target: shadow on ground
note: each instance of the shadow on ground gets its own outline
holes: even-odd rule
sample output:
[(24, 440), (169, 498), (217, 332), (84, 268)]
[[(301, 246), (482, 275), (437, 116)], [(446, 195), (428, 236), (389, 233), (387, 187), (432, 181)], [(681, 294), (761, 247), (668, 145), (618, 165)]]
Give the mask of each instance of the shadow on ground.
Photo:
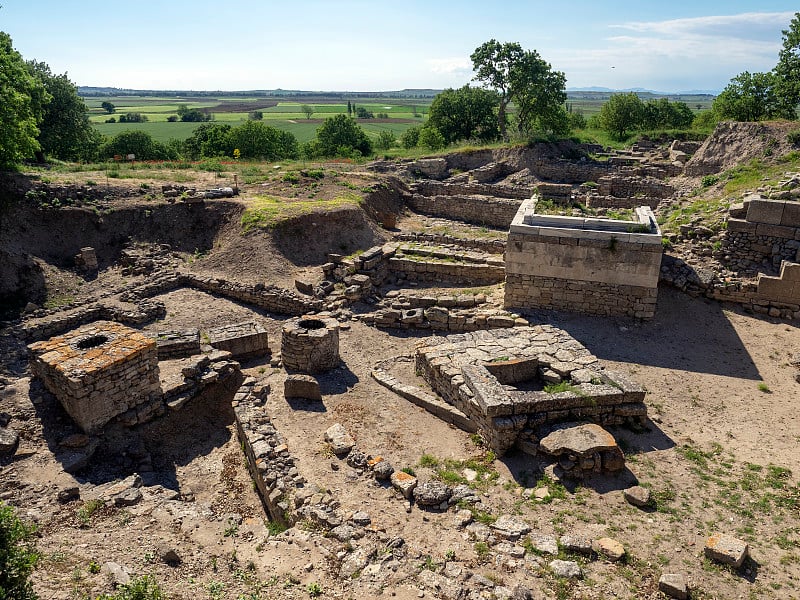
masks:
[(532, 323), (549, 323), (565, 330), (583, 344), (600, 359), (761, 381), (761, 375), (739, 336), (719, 302), (703, 299), (695, 299), (674, 289), (661, 287), (659, 291), (658, 305), (654, 319), (646, 322), (637, 322), (631, 319), (581, 315), (559, 312), (533, 311), (525, 314)]

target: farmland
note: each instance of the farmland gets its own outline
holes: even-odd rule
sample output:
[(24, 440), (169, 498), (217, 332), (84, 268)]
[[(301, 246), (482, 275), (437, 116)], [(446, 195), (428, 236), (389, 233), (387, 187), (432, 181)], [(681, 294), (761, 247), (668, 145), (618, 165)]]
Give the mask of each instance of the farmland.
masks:
[[(112, 136), (126, 130), (141, 130), (150, 134), (154, 139), (164, 142), (172, 138), (183, 139), (188, 138), (200, 123), (194, 122), (169, 122), (168, 117), (176, 115), (180, 106), (210, 113), (214, 121), (236, 126), (248, 120), (252, 111), (262, 112), (264, 124), (293, 133), (301, 143), (313, 139), (317, 129), (326, 118), (339, 114), (347, 114), (347, 99), (326, 100), (315, 97), (303, 102), (296, 99), (253, 97), (211, 97), (88, 96), (83, 98), (90, 110), (90, 120), (102, 134)], [(385, 113), (387, 118), (357, 119), (367, 134), (374, 138), (382, 131), (389, 130), (399, 136), (407, 129), (424, 121), (431, 99), (387, 98), (356, 98), (352, 103), (374, 114)], [(105, 121), (128, 113), (140, 113), (148, 119), (143, 123), (110, 123)], [(104, 101), (115, 105), (115, 114), (108, 114), (101, 106)], [(303, 105), (309, 106), (313, 112), (308, 118), (302, 109)]]

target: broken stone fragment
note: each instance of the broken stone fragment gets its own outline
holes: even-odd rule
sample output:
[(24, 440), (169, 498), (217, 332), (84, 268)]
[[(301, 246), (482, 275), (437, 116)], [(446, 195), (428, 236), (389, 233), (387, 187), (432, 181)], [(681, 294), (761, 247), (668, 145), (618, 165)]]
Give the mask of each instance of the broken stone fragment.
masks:
[(284, 394), (285, 398), (302, 398), (314, 401), (321, 401), (322, 398), (319, 381), (314, 377), (306, 374), (292, 374), (288, 375), (284, 383)]
[(641, 508), (649, 506), (651, 499), (651, 494), (649, 489), (641, 486), (634, 486), (623, 491), (624, 498), (631, 505)]
[(19, 444), (19, 435), (13, 430), (2, 427), (0, 427), (0, 456), (15, 453)]
[(355, 444), (355, 440), (352, 438), (341, 424), (336, 423), (327, 430), (324, 438), (327, 443), (329, 443), (334, 454), (339, 455), (348, 454)]
[(410, 499), (414, 490), (417, 485), (417, 478), (409, 474), (402, 471), (395, 471), (391, 476), (391, 483), (394, 488), (402, 493), (402, 494), (406, 499)]
[(582, 572), (580, 566), (574, 561), (557, 560), (551, 561), (550, 568), (555, 576), (570, 579), (580, 579), (582, 576)]
[(605, 537), (593, 541), (592, 547), (594, 551), (611, 562), (615, 562), (621, 560), (625, 555), (625, 550), (622, 544), (618, 541), (612, 538)]
[(418, 486), (413, 492), (414, 498), (417, 505), (425, 507), (437, 507), (448, 501), (452, 494), (452, 489), (447, 485), (441, 482), (435, 481), (428, 481)]
[(664, 573), (659, 580), (659, 591), (660, 591), (670, 597), (679, 600), (687, 600), (689, 597), (689, 592), (686, 577), (682, 574), (674, 574)]
[(510, 541), (516, 541), (522, 536), (530, 532), (530, 528), (527, 523), (517, 518), (510, 515), (501, 515), (490, 527), (497, 536)]

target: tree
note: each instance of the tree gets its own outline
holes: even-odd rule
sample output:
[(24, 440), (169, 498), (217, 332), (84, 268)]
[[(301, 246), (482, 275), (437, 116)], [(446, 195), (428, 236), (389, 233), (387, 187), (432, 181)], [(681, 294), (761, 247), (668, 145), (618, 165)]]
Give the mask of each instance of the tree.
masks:
[(642, 115), (642, 119), (639, 127), (646, 130), (667, 129), (684, 129), (690, 127), (694, 118), (694, 114), (685, 102), (671, 102), (665, 98), (661, 98), (656, 100), (649, 100), (643, 104)]
[(315, 150), (322, 156), (335, 156), (351, 154), (356, 152), (362, 156), (369, 156), (372, 152), (372, 146), (370, 140), (364, 131), (356, 123), (354, 119), (343, 114), (339, 114), (327, 119), (317, 131), (318, 148)]
[(43, 116), (43, 107), (49, 99), (43, 84), (31, 75), (22, 57), (12, 46), (12, 39), (5, 32), (0, 32), (0, 167), (13, 166), (22, 160), (33, 156), (40, 148), (37, 138), (39, 134), (38, 126)]
[(447, 146), (447, 141), (441, 132), (434, 126), (427, 124), (420, 129), (419, 136), (418, 145), (422, 146), (430, 150), (434, 151), (442, 149)]
[(411, 127), (401, 134), (400, 141), (402, 145), (405, 149), (409, 149), (417, 146), (419, 141), (420, 133), (422, 126), (419, 125)]
[(200, 124), (193, 132), (191, 136), (184, 141), (184, 152), (189, 158), (196, 159), (205, 157), (230, 156), (234, 148), (231, 144), (229, 134), (232, 128), (229, 124), (213, 123), (209, 123)]
[(780, 111), (775, 93), (776, 76), (772, 73), (750, 73), (746, 71), (733, 78), (712, 104), (712, 108), (718, 120), (731, 119), (738, 121), (757, 121), (776, 117)]
[(263, 118), (263, 111), (255, 110), (256, 111), (251, 111), (249, 114), (249, 119), (252, 120), (262, 120)]
[(538, 131), (563, 135), (569, 131), (569, 119), (564, 105), (567, 97), (565, 92), (566, 78), (562, 72), (552, 70), (551, 65), (542, 59), (535, 50), (525, 52), (520, 60), (512, 67), (510, 74), (512, 98), (517, 108), (518, 132), (523, 133)]
[(105, 110), (108, 114), (112, 114), (115, 112), (116, 108), (114, 104), (108, 101), (105, 101), (101, 103), (101, 108)]
[(35, 529), (22, 522), (16, 515), (13, 508), (0, 501), (0, 598), (7, 600), (35, 600), (36, 596), (33, 590), (29, 577), (39, 559), (39, 555), (36, 550), (32, 539)]
[(119, 116), (119, 123), (140, 123), (147, 122), (149, 118), (145, 115), (137, 112), (130, 112)]
[(621, 140), (625, 138), (628, 131), (638, 128), (642, 120), (644, 105), (640, 98), (635, 93), (631, 92), (624, 94), (612, 94), (607, 102), (602, 105), (598, 118), (601, 128), (607, 131), (616, 139)]
[(270, 127), (259, 121), (248, 121), (230, 130), (227, 137), (228, 146), (239, 149), (243, 158), (249, 158), (270, 160), (291, 159), (298, 158), (299, 154), (297, 140), (293, 134)]
[(31, 74), (43, 84), (49, 96), (49, 100), (44, 106), (42, 121), (39, 126), (40, 132), (38, 139), (43, 153), (64, 160), (88, 160), (95, 156), (100, 143), (100, 135), (89, 122), (86, 105), (78, 95), (76, 86), (70, 81), (66, 73), (62, 75), (54, 75), (46, 63), (34, 61), (27, 62)]
[(355, 111), (358, 118), (366, 119), (370, 119), (374, 118), (374, 114), (370, 111), (363, 107), (359, 106)]
[(777, 103), (776, 112), (778, 116), (792, 120), (797, 118), (797, 107), (800, 102), (800, 13), (795, 13), (794, 17), (790, 23), (789, 29), (783, 31), (783, 40), (778, 62), (774, 69), (775, 81), (775, 87), (774, 91)]
[(508, 105), (513, 101), (517, 105), (518, 113), (518, 127), (520, 131), (540, 130), (562, 132), (568, 127), (568, 118), (562, 105), (566, 101), (565, 84), (566, 80), (563, 73), (552, 70), (550, 64), (543, 60), (536, 51), (526, 51), (517, 43), (500, 43), (493, 39), (476, 48), (471, 57), (476, 80), (497, 91), (499, 99), (497, 114), (498, 128), (503, 139), (508, 139), (506, 130)]
[(498, 94), (491, 90), (471, 87), (467, 85), (458, 89), (447, 89), (437, 95), (430, 106), (428, 124), (438, 129), (448, 144), (463, 139), (478, 139), (484, 142), (496, 139), (499, 134), (498, 125), (495, 110), (498, 106), (499, 100)]
[(378, 135), (378, 139), (376, 143), (377, 148), (383, 150), (387, 150), (394, 146), (397, 140), (397, 139), (393, 131), (389, 130), (381, 130)]
[(129, 130), (120, 133), (100, 147), (100, 156), (104, 158), (111, 158), (115, 156), (125, 156), (133, 154), (137, 160), (143, 161), (148, 160), (174, 160), (178, 158), (177, 153), (172, 149), (153, 139), (151, 135), (143, 131)]
[(348, 99), (347, 108), (347, 112), (348, 116), (352, 116), (352, 112), (353, 112), (351, 103)]
[(310, 105), (304, 104), (302, 105), (301, 106), (301, 110), (305, 115), (307, 119), (310, 119), (314, 112), (313, 108)]

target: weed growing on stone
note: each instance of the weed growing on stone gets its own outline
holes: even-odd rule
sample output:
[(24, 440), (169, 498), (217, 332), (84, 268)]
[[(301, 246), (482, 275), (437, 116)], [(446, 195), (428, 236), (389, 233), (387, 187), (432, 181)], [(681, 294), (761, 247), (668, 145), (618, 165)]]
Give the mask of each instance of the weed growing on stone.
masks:
[(92, 515), (105, 505), (104, 501), (99, 499), (87, 501), (77, 512), (76, 515), (80, 523), (80, 527), (87, 527), (91, 519)]

